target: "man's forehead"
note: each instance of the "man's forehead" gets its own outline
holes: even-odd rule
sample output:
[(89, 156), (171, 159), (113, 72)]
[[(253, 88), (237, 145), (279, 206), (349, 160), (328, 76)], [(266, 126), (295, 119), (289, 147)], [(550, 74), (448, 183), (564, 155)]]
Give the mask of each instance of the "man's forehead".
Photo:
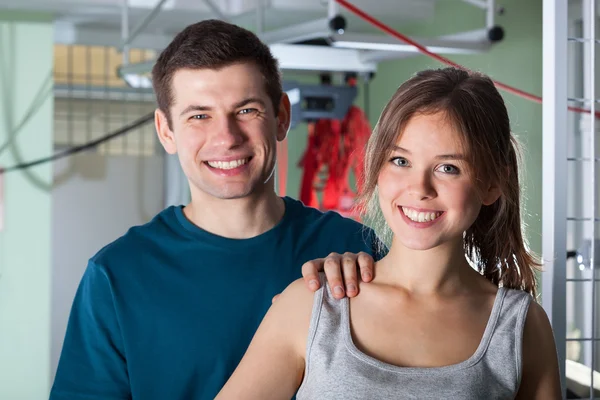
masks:
[[(255, 74), (250, 71), (245, 70), (211, 70), (207, 69), (195, 70), (186, 69), (177, 71), (173, 78), (172, 87), (174, 104), (189, 98), (197, 98), (201, 97), (205, 102), (209, 101), (228, 102), (236, 103), (247, 98), (259, 98), (264, 100), (268, 99), (264, 78), (259, 74)], [(224, 71), (225, 75), (220, 73)]]

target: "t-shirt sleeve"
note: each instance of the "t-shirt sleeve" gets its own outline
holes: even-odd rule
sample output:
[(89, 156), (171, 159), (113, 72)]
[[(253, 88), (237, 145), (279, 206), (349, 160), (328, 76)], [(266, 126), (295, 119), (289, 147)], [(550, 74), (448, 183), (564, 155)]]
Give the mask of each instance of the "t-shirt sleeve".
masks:
[(49, 400), (78, 399), (93, 400), (97, 399), (112, 400), (130, 399), (131, 395), (122, 335), (119, 326), (111, 284), (104, 269), (90, 261), (79, 285), (70, 314), (63, 346), (56, 375)]

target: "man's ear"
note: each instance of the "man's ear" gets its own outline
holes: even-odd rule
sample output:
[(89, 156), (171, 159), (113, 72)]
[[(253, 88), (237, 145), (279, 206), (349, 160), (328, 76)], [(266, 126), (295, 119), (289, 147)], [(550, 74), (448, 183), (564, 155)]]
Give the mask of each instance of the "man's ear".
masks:
[(501, 191), (498, 185), (491, 185), (486, 192), (484, 192), (482, 200), (482, 204), (486, 206), (487, 206), (491, 205), (497, 201), (501, 194)]
[(174, 135), (169, 126), (167, 117), (162, 110), (156, 108), (155, 113), (155, 125), (157, 134), (160, 142), (165, 150), (168, 154), (176, 154), (177, 151), (175, 139)]
[(283, 92), (281, 99), (277, 116), (277, 141), (283, 141), (286, 137), (289, 130), (291, 119), (291, 106), (289, 98), (287, 93)]

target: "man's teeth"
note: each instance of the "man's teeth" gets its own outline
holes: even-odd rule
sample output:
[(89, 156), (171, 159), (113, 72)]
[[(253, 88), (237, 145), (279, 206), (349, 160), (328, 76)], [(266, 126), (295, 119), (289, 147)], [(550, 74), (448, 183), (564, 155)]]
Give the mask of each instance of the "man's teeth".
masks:
[(411, 220), (417, 222), (427, 222), (432, 221), (439, 217), (443, 212), (419, 212), (415, 210), (406, 207), (402, 207), (404, 214)]
[(207, 161), (208, 165), (214, 168), (226, 170), (233, 169), (245, 164), (249, 161), (249, 157), (245, 159), (236, 160), (230, 161)]

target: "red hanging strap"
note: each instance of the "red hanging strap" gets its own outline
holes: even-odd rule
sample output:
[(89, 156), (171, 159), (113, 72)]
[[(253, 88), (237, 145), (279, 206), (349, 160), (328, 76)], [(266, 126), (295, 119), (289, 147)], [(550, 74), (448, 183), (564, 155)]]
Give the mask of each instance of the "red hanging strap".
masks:
[(277, 168), (278, 190), (278, 194), (282, 197), (286, 195), (287, 181), (288, 159), (288, 147), (287, 138), (282, 141), (277, 143)]

